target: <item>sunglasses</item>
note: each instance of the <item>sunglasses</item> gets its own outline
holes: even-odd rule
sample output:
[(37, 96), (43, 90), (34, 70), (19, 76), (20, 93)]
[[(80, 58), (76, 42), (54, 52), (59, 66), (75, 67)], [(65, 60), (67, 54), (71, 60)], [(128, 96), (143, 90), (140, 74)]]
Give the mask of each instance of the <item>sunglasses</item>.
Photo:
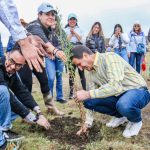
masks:
[(140, 27), (140, 25), (134, 25), (134, 27)]
[(56, 16), (56, 13), (54, 11), (49, 11), (51, 12), (43, 13), (47, 16), (54, 16), (52, 17)]

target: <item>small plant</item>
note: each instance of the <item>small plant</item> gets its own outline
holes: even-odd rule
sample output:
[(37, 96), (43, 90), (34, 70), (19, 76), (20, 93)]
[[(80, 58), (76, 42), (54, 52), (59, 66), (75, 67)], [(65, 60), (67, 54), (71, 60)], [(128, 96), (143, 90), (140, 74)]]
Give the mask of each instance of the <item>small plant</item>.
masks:
[[(67, 58), (66, 66), (69, 70), (69, 73), (71, 77), (75, 79), (74, 82), (74, 90), (72, 91), (76, 92), (77, 90), (77, 84), (74, 71), (72, 70), (74, 70), (71, 59), (72, 55), (71, 49), (73, 48), (73, 44), (67, 39), (67, 36), (63, 29), (61, 22), (61, 20), (62, 16), (58, 14), (60, 13), (59, 12), (57, 8), (58, 15), (57, 16), (57, 23), (58, 33), (58, 37), (61, 43), (62, 49), (64, 52)], [(81, 123), (81, 128), (83, 124), (84, 124), (85, 120), (85, 114), (84, 107), (82, 102), (76, 102), (77, 106), (79, 109), (82, 122)]]

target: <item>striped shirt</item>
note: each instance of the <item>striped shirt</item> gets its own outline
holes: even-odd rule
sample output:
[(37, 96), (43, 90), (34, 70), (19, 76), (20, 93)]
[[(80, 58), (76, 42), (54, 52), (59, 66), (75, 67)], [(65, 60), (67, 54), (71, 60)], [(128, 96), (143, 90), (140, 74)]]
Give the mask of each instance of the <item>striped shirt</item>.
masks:
[[(133, 89), (137, 89), (143, 87), (147, 87), (147, 85), (145, 81), (142, 76), (135, 71), (127, 62), (118, 55), (112, 52), (106, 53), (98, 53), (97, 51), (95, 58), (93, 66), (94, 70), (93, 70), (89, 73), (90, 75), (90, 79), (89, 86), (90, 94), (91, 98), (104, 98), (112, 96), (117, 96), (125, 92), (126, 91)], [(88, 117), (92, 117), (91, 112), (89, 113), (89, 111), (87, 115), (86, 115), (87, 120), (92, 120)]]

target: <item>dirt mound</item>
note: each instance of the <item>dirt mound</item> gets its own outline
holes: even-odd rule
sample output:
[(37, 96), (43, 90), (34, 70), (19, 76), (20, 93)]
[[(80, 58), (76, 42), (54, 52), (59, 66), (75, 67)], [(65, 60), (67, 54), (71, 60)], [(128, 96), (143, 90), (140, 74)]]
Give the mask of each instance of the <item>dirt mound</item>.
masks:
[[(44, 131), (41, 129), (40, 129), (41, 131), (40, 132), (44, 132), (45, 136), (50, 140), (54, 140), (53, 139), (58, 141), (58, 143), (63, 144), (68, 144), (79, 148), (80, 149), (84, 149), (86, 144), (98, 140), (102, 140), (102, 135), (100, 130), (102, 125), (100, 122), (98, 122), (94, 123), (93, 127), (90, 129), (89, 134), (88, 136), (82, 136), (80, 137), (76, 135), (76, 133), (79, 129), (80, 128), (79, 124), (81, 120), (79, 118), (71, 117), (64, 117), (60, 118), (56, 118), (50, 121), (51, 127), (52, 128), (48, 131)], [(35, 132), (35, 127), (32, 126), (30, 129), (30, 132)], [(39, 132), (39, 128), (38, 131)]]

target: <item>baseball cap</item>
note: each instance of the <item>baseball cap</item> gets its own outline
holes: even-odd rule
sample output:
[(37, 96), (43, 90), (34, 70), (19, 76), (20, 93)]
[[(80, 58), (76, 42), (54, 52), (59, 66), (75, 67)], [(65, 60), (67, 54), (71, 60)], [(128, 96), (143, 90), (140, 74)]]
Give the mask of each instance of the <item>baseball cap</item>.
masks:
[(48, 13), (46, 12), (54, 11), (57, 15), (57, 12), (50, 3), (46, 2), (42, 3), (38, 8), (38, 13), (41, 12)]
[(72, 13), (71, 12), (68, 16), (68, 20), (72, 19), (70, 18), (75, 18), (77, 21), (77, 17), (76, 14)]

